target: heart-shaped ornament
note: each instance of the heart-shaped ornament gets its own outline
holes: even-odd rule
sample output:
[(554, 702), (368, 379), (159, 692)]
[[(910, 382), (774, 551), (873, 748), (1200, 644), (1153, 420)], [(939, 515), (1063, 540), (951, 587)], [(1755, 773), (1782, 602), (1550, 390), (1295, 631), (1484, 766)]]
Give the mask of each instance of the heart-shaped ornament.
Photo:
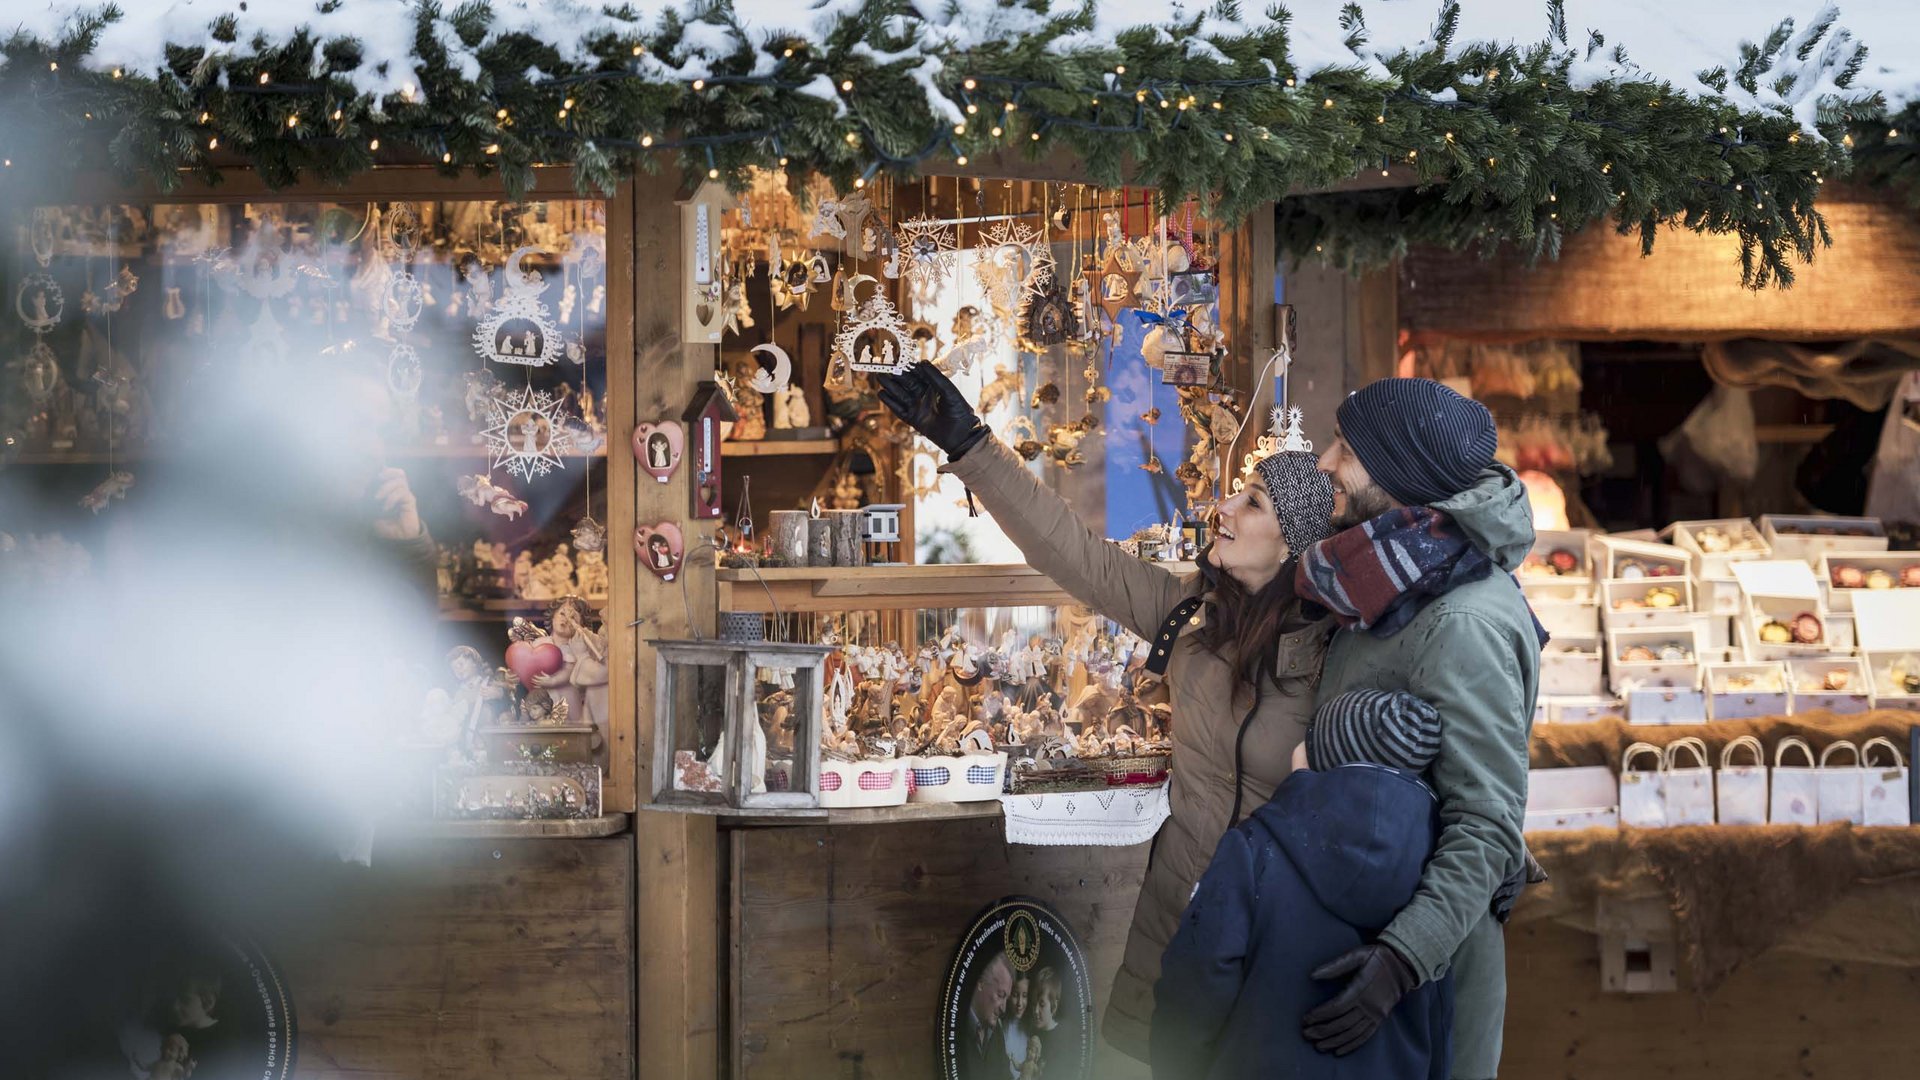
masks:
[(658, 523), (651, 526), (640, 526), (635, 529), (634, 538), (635, 552), (648, 569), (664, 581), (671, 582), (676, 580), (681, 566), (684, 548), (682, 534), (678, 526), (672, 523)]
[(642, 423), (636, 426), (631, 439), (633, 452), (642, 469), (662, 484), (668, 483), (681, 461), (684, 452), (685, 432), (681, 424), (674, 421), (664, 421), (659, 423)]
[(506, 650), (505, 663), (514, 673), (524, 688), (531, 690), (535, 689), (532, 679), (537, 675), (555, 673), (565, 664), (565, 656), (557, 646), (550, 642), (513, 642)]

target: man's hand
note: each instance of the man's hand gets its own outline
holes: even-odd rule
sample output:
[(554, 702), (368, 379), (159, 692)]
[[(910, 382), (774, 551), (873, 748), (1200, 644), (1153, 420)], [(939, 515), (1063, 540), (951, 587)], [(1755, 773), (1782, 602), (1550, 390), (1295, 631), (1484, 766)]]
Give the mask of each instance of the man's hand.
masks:
[(423, 528), (416, 501), (405, 473), (398, 468), (388, 468), (381, 471), (373, 480), (371, 500), (379, 513), (374, 522), (374, 531), (380, 538), (391, 541), (403, 541), (416, 539), (422, 534)]
[(1354, 1051), (1371, 1038), (1400, 999), (1418, 984), (1412, 968), (1388, 945), (1377, 943), (1354, 949), (1311, 972), (1313, 979), (1326, 981), (1349, 976), (1346, 986), (1333, 998), (1305, 1014), (1302, 1033), (1320, 1052), (1342, 1057)]

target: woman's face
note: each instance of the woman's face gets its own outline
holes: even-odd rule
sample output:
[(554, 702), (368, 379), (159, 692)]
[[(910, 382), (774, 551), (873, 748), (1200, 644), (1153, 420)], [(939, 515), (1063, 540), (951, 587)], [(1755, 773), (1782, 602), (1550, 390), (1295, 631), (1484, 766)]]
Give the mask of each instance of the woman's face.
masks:
[(1008, 1009), (1010, 1015), (1016, 1019), (1024, 1019), (1027, 1013), (1030, 981), (1025, 977), (1016, 979), (1014, 986), (1009, 998)]
[(1210, 556), (1214, 564), (1251, 592), (1257, 592), (1273, 581), (1289, 554), (1276, 512), (1264, 484), (1255, 479), (1221, 505), (1217, 514)]

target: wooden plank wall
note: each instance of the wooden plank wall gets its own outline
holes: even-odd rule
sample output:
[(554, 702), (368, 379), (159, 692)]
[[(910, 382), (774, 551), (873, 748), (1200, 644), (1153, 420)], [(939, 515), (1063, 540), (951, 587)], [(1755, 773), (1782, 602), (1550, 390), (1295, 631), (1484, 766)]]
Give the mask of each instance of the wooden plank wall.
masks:
[(295, 996), (298, 1076), (306, 1080), (472, 1080), (477, 1077), (621, 1078), (631, 1076), (634, 957), (633, 846), (624, 838), (580, 840), (420, 841), (399, 852), (383, 844), (370, 868), (343, 865), (324, 934), (263, 940)]
[(1097, 1014), (1104, 1006), (1120, 957), (1146, 861), (1147, 848), (1038, 848), (1007, 845), (1001, 820), (980, 819), (917, 824), (737, 830), (731, 833), (734, 992), (731, 1077), (741, 1080), (785, 1080), (800, 1076), (867, 1080), (932, 1076), (936, 1022), (945, 967), (973, 915), (994, 900), (1013, 893), (1035, 896), (1057, 909), (1077, 933), (1088, 956)]
[(1399, 301), (1406, 326), (1418, 336), (1514, 340), (1537, 338), (1687, 340), (1757, 337), (1811, 339), (1868, 336), (1910, 336), (1920, 332), (1920, 292), (1912, 284), (1920, 274), (1920, 219), (1900, 203), (1851, 189), (1819, 204), (1834, 238), (1831, 248), (1818, 249), (1813, 263), (1797, 267), (1794, 287), (1755, 292), (1740, 285), (1737, 239), (1668, 229), (1658, 236), (1652, 256), (1642, 258), (1637, 234), (1624, 237), (1602, 226), (1566, 238), (1561, 257), (1531, 266), (1511, 251), (1484, 261), (1473, 251), (1416, 250), (1403, 261)]
[(1394, 374), (1399, 323), (1395, 292), (1396, 278), (1391, 268), (1356, 277), (1329, 266), (1295, 265), (1284, 273), (1283, 299), (1296, 310), (1298, 345), (1289, 382), (1289, 399), (1304, 410), (1306, 432), (1317, 448), (1324, 449), (1332, 440), (1335, 410), (1347, 394), (1373, 381)]

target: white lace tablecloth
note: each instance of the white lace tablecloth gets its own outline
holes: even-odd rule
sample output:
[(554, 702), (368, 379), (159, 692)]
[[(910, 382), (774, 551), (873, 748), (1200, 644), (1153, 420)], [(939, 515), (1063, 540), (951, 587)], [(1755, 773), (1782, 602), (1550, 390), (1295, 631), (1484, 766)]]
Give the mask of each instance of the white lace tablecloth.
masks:
[(1042, 846), (1129, 846), (1149, 841), (1170, 814), (1166, 783), (1152, 787), (1113, 788), (1102, 791), (1093, 791), (1002, 796), (1008, 843)]

